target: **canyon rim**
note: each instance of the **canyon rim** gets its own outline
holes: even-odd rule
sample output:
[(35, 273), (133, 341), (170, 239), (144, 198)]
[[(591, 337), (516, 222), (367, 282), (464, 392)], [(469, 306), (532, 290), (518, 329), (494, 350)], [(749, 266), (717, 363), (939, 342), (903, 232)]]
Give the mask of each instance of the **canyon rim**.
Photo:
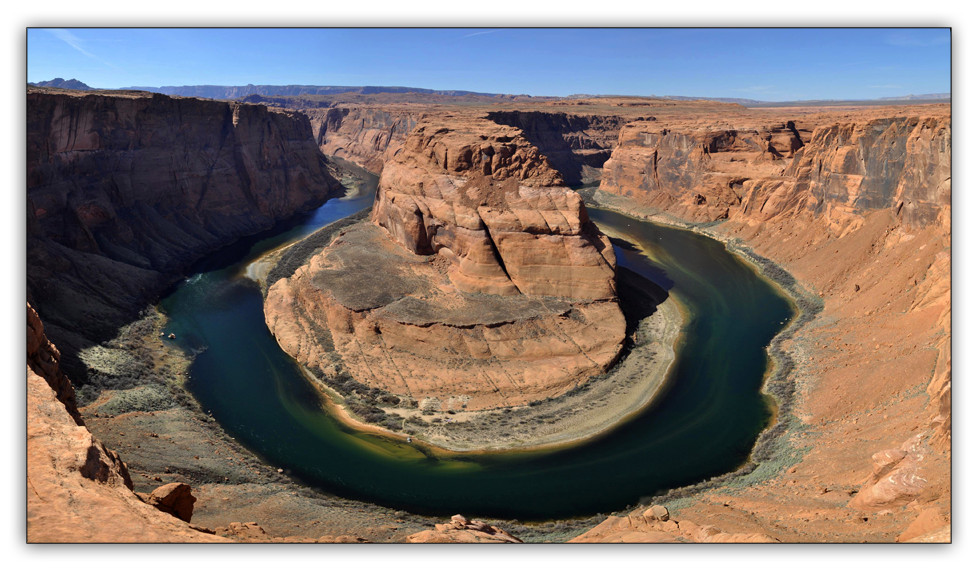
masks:
[[(951, 534), (951, 94), (911, 99), (783, 102), (637, 95), (523, 95), (415, 88), (278, 85), (91, 88), (80, 82), (58, 80), (27, 85), (27, 325), (26, 529), (28, 543), (950, 543)], [(564, 480), (564, 471), (595, 470), (593, 487)], [(532, 476), (553, 479), (552, 490), (520, 489)]]

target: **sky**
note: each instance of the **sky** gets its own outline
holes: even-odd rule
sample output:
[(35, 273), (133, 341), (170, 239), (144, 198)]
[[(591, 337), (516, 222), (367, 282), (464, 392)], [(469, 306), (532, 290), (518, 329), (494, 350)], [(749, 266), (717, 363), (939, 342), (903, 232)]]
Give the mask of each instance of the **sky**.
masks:
[(455, 28), (269, 28), (28, 28), (27, 33), (27, 82), (74, 78), (97, 88), (184, 85), (387, 85), (499, 93), (564, 96), (573, 94), (668, 95), (741, 98), (774, 101), (810, 99), (867, 99), (951, 91), (951, 31), (947, 28)]

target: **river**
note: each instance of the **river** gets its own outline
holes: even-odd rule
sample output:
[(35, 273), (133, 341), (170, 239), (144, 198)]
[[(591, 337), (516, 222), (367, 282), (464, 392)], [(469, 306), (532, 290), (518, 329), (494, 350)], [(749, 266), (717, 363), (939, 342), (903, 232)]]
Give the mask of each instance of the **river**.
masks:
[(310, 487), (347, 497), (423, 514), (446, 516), (453, 514), (528, 521), (592, 515), (620, 510), (657, 494), (735, 470), (745, 462), (760, 432), (772, 421), (771, 407), (761, 391), (768, 360), (766, 346), (794, 315), (790, 302), (769, 282), (716, 241), (693, 232), (661, 226), (599, 209), (590, 210), (591, 218), (607, 231), (627, 238), (632, 246), (615, 246), (619, 263), (662, 287), (686, 309), (688, 320), (667, 391), (640, 415), (598, 438), (573, 447), (544, 451), (436, 456), (419, 446), (354, 431), (326, 414), (321, 395), (277, 344), (264, 323), (259, 286), (242, 275), (244, 267), (262, 254), (371, 205), (373, 194), (370, 186), (358, 198), (333, 200), (274, 235), (244, 241), (211, 257), (159, 304), (180, 346), (194, 356), (187, 387), (227, 432), (267, 462)]

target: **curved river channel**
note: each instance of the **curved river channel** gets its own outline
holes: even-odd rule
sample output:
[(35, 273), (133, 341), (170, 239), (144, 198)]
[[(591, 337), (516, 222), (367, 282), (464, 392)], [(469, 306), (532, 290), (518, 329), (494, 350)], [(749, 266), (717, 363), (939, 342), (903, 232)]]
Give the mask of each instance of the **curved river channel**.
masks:
[(265, 326), (259, 287), (243, 276), (243, 268), (260, 254), (370, 205), (374, 194), (368, 189), (361, 198), (332, 200), (277, 235), (244, 241), (213, 256), (159, 304), (183, 349), (195, 355), (187, 387), (228, 433), (267, 462), (307, 485), (332, 493), (418, 513), (443, 516), (454, 514), (531, 521), (615, 512), (656, 494), (734, 470), (745, 462), (759, 433), (772, 420), (771, 408), (760, 391), (768, 361), (765, 347), (794, 315), (790, 302), (719, 242), (691, 232), (656, 225), (607, 211), (591, 209), (590, 217), (608, 232), (624, 236), (638, 248), (615, 248), (619, 263), (656, 283), (685, 307), (688, 317), (668, 388), (651, 407), (614, 430), (580, 445), (544, 451), (434, 456), (413, 445), (351, 430), (325, 413), (321, 397), (290, 357), (283, 353)]

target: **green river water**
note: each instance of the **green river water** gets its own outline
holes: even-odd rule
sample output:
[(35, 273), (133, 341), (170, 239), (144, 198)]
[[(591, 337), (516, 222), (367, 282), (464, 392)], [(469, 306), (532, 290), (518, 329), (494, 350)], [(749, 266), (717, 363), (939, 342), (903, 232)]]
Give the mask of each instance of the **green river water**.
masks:
[(445, 516), (453, 514), (529, 521), (607, 513), (633, 505), (645, 498), (734, 470), (745, 462), (759, 434), (771, 420), (772, 413), (760, 391), (768, 362), (765, 347), (793, 316), (792, 306), (773, 286), (716, 241), (692, 232), (657, 225), (595, 208), (589, 214), (603, 228), (628, 237), (637, 248), (615, 248), (619, 263), (660, 286), (686, 308), (688, 317), (669, 388), (651, 407), (616, 429), (583, 444), (555, 450), (435, 456), (414, 445), (352, 430), (325, 414), (321, 397), (289, 356), (283, 353), (265, 326), (259, 286), (240, 275), (244, 266), (263, 252), (369, 206), (374, 195), (368, 191), (362, 198), (333, 200), (274, 236), (246, 240), (213, 256), (159, 304), (179, 342), (194, 358), (187, 387), (227, 432), (267, 462), (305, 484), (330, 493), (418, 513)]

